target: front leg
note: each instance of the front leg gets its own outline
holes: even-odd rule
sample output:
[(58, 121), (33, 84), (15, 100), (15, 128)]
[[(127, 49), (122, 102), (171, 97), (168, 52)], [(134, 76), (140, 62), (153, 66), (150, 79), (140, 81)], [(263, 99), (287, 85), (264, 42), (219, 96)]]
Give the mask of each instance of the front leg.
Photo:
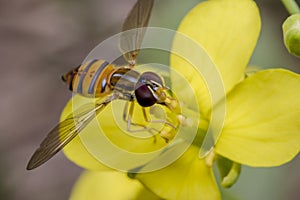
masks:
[[(133, 114), (134, 110), (134, 101), (126, 101), (123, 112), (123, 119), (127, 124), (127, 131), (132, 132), (138, 132), (147, 131), (151, 134), (154, 135), (160, 132), (156, 129), (151, 127), (147, 127), (146, 125), (138, 123), (133, 122), (132, 119)], [(132, 126), (140, 127), (137, 129), (132, 129)], [(145, 118), (146, 117), (145, 112), (143, 115), (145, 120), (146, 123), (147, 121)], [(128, 109), (128, 104), (130, 104), (129, 107)]]

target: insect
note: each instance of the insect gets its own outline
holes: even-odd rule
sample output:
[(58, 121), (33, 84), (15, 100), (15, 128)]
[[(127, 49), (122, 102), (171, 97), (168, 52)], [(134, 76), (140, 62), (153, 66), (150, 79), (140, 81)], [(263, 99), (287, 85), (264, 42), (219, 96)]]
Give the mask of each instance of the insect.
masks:
[[(71, 141), (74, 137), (78, 135), (83, 128), (112, 101), (117, 99), (126, 100), (126, 105), (124, 109), (123, 119), (127, 122), (127, 129), (130, 131), (145, 131), (154, 132), (158, 130), (149, 128), (144, 125), (132, 122), (134, 102), (137, 102), (142, 108), (144, 119), (149, 122), (145, 109), (155, 104), (160, 104), (167, 107), (172, 110), (175, 110), (177, 106), (175, 99), (168, 95), (168, 89), (164, 84), (163, 78), (153, 72), (149, 72), (139, 73), (132, 68), (134, 68), (144, 34), (144, 30), (139, 28), (147, 27), (154, 0), (138, 0), (125, 20), (122, 30), (125, 31), (133, 29), (133, 33), (134, 37), (127, 38), (126, 35), (121, 35), (120, 42), (120, 46), (124, 53), (124, 57), (128, 62), (128, 66), (120, 67), (103, 60), (94, 60), (80, 65), (66, 74), (62, 76), (63, 81), (67, 83), (69, 89), (75, 93), (88, 97), (99, 98), (93, 109), (80, 111), (79, 113), (68, 117), (51, 130), (32, 156), (27, 166), (28, 170), (34, 169), (47, 161), (52, 157)], [(178, 128), (170, 122), (163, 120), (154, 121), (168, 125), (174, 129)], [(131, 126), (138, 126), (138, 130), (131, 129)], [(165, 138), (166, 142), (169, 139)]]

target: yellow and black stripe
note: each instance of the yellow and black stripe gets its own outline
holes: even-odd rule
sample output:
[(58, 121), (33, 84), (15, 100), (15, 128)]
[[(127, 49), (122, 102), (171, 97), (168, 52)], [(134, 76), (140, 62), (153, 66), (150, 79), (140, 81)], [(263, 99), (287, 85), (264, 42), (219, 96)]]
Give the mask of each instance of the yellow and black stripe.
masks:
[(101, 97), (106, 95), (112, 92), (108, 87), (109, 79), (110, 74), (115, 70), (115, 66), (103, 60), (93, 60), (79, 66), (71, 71), (63, 77), (63, 80), (67, 82), (69, 85), (70, 90), (74, 92), (82, 95), (88, 97)]

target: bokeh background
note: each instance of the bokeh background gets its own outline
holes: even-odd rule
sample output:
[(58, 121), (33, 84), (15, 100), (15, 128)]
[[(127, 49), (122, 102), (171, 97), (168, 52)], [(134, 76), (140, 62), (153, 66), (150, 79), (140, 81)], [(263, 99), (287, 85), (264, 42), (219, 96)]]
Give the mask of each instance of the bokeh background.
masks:
[[(34, 171), (26, 171), (25, 167), (31, 155), (45, 135), (58, 121), (61, 111), (71, 95), (67, 88), (61, 81), (60, 76), (72, 67), (77, 66), (94, 47), (103, 40), (119, 32), (123, 21), (135, 0), (42, 0), (25, 0), (21, 1), (0, 1), (0, 89), (1, 93), (0, 108), (0, 200), (7, 200), (61, 200), (68, 199), (72, 186), (82, 171), (78, 166), (68, 161), (61, 152), (47, 163)], [(238, 183), (228, 190), (223, 191), (229, 193), (238, 199), (247, 200), (255, 199), (274, 200), (298, 200), (300, 196), (300, 155), (291, 162), (283, 166), (265, 169), (244, 167)], [(266, 67), (284, 67), (300, 73), (300, 60), (288, 54), (284, 47), (281, 32), (281, 25), (288, 14), (279, 0), (262, 0), (257, 2), (261, 12), (262, 22), (262, 33), (250, 64)], [(172, 0), (157, 0), (155, 4), (150, 22), (150, 25), (175, 29), (185, 13), (201, 0), (191, 0), (183, 2)]]

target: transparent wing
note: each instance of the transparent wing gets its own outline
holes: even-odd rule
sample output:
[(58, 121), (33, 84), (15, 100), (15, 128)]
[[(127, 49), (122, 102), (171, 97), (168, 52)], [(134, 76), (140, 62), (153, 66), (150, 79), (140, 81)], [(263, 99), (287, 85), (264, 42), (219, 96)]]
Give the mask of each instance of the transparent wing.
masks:
[(74, 114), (70, 114), (65, 120), (60, 123), (50, 131), (46, 137), (41, 143), (39, 148), (35, 151), (30, 160), (27, 166), (27, 169), (30, 170), (35, 168), (41, 165), (47, 161), (51, 158), (71, 141), (74, 137), (78, 135), (82, 129), (86, 127), (89, 122), (98, 114), (103, 110), (104, 107), (114, 99), (114, 95), (110, 97), (97, 103), (92, 105), (84, 105), (74, 112)]
[[(155, 0), (138, 0), (134, 6), (125, 20), (122, 30), (123, 31), (120, 37), (120, 48), (121, 50), (124, 54), (124, 58), (128, 61), (130, 65), (134, 65), (138, 54), (138, 50), (140, 47), (145, 33), (145, 29), (141, 29), (139, 28), (147, 27), (149, 20), (154, 1)], [(128, 30), (132, 30), (128, 32), (124, 32)]]

